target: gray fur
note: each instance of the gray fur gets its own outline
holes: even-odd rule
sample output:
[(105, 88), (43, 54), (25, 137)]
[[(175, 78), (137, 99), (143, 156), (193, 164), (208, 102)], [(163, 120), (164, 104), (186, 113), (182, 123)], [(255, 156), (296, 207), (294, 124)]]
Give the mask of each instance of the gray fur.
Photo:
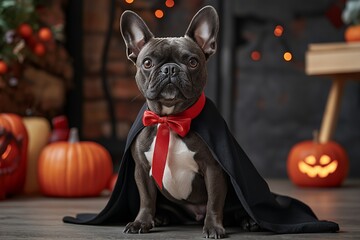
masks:
[[(135, 78), (139, 89), (146, 99), (149, 109), (159, 115), (166, 114), (176, 114), (182, 112), (195, 103), (203, 91), (207, 80), (206, 60), (216, 51), (216, 39), (219, 26), (217, 13), (214, 8), (208, 6), (200, 10), (194, 17), (188, 28), (184, 37), (176, 38), (155, 38), (142, 19), (131, 11), (123, 12), (120, 23), (121, 32), (127, 47), (128, 58), (135, 63), (137, 70)], [(225, 173), (214, 158), (207, 146), (196, 133), (190, 131), (185, 137), (181, 139), (189, 150), (195, 153), (193, 159), (198, 166), (198, 170), (192, 173), (194, 177), (191, 187), (192, 191), (186, 199), (175, 199), (164, 187), (161, 192), (166, 198), (193, 213), (195, 220), (204, 220), (203, 236), (209, 238), (225, 238), (225, 230), (223, 226), (223, 211), (227, 188)], [(136, 164), (135, 177), (140, 195), (140, 209), (136, 219), (125, 227), (125, 233), (141, 233), (148, 232), (154, 225), (157, 188), (155, 183), (149, 174), (151, 167), (145, 153), (148, 152), (156, 134), (157, 126), (150, 126), (143, 129), (139, 134), (131, 147), (131, 151)]]

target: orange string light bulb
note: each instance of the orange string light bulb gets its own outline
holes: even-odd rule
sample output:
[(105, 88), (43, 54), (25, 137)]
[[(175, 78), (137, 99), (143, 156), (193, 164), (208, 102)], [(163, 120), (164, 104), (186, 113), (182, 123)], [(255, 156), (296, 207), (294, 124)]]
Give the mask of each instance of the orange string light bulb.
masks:
[(172, 8), (175, 4), (174, 0), (166, 0), (165, 4), (167, 6), (165, 7)]
[(165, 13), (161, 10), (159, 9), (157, 10), (156, 10), (154, 14), (155, 14), (156, 18), (160, 18), (159, 19), (163, 18), (164, 14)]
[(287, 53), (286, 51), (283, 55), (284, 60), (287, 61), (287, 62), (292, 60), (292, 54), (291, 53), (287, 51)]
[(282, 36), (284, 29), (281, 25), (277, 25), (274, 30), (274, 34), (277, 38), (278, 37)]

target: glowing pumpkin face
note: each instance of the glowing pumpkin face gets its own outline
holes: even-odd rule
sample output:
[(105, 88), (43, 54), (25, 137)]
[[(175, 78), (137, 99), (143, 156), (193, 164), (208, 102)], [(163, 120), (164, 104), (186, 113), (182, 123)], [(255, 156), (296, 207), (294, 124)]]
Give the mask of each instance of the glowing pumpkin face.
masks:
[(288, 156), (287, 167), (289, 177), (297, 186), (320, 187), (331, 187), (340, 186), (347, 174), (349, 165), (347, 156), (345, 150), (338, 144), (334, 142), (320, 143), (312, 141), (305, 141), (297, 144), (292, 148)]
[(331, 158), (327, 155), (322, 155), (319, 160), (319, 164), (317, 164), (317, 160), (315, 156), (314, 155), (310, 155), (305, 158), (304, 161), (300, 161), (298, 164), (299, 170), (303, 173), (308, 175), (309, 177), (314, 178), (316, 177), (325, 178), (330, 174), (334, 173), (336, 170), (338, 166), (338, 162), (337, 160), (333, 160), (332, 162)]

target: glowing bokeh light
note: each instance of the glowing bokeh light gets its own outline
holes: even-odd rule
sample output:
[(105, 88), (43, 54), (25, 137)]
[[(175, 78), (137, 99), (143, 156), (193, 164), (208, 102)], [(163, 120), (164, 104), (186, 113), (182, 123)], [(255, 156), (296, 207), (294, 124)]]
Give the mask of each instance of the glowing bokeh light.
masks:
[(163, 18), (164, 14), (165, 13), (161, 10), (160, 9), (156, 10), (154, 14), (155, 14), (156, 18), (160, 18), (158, 19)]
[(292, 54), (289, 52), (285, 52), (283, 55), (284, 60), (287, 61), (287, 62), (292, 60)]
[(254, 61), (259, 61), (261, 58), (261, 53), (258, 51), (252, 51), (251, 54), (251, 59)]
[(134, 0), (125, 0), (126, 3), (130, 4), (134, 2)]
[(165, 7), (172, 8), (175, 4), (174, 0), (166, 0), (165, 4), (167, 6)]
[(282, 36), (284, 29), (281, 25), (277, 25), (274, 30), (274, 35), (278, 37)]

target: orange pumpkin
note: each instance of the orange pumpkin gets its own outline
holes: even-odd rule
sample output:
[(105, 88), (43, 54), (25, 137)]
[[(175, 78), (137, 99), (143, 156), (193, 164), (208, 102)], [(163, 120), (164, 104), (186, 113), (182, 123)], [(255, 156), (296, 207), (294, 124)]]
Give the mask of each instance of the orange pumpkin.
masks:
[(112, 175), (113, 170), (111, 157), (107, 150), (97, 143), (88, 141), (78, 141), (77, 129), (71, 129), (70, 133), (69, 142), (61, 141), (50, 144), (44, 148), (39, 157), (38, 174), (38, 179), (41, 192), (45, 195), (59, 197), (87, 197), (99, 195), (107, 185)]
[(360, 25), (351, 25), (346, 28), (344, 37), (347, 42), (356, 42), (360, 41)]
[(335, 142), (331, 141), (324, 143), (320, 143), (315, 140), (311, 141), (304, 141), (297, 144), (292, 148), (288, 156), (287, 165), (287, 171), (290, 178), (295, 185), (306, 187), (336, 187), (341, 185), (348, 173), (349, 163), (346, 152), (340, 145)]
[(4, 198), (8, 195), (12, 195), (21, 192), (23, 188), (25, 181), (26, 173), (27, 155), (28, 137), (27, 132), (21, 118), (14, 114), (0, 114), (0, 199)]

